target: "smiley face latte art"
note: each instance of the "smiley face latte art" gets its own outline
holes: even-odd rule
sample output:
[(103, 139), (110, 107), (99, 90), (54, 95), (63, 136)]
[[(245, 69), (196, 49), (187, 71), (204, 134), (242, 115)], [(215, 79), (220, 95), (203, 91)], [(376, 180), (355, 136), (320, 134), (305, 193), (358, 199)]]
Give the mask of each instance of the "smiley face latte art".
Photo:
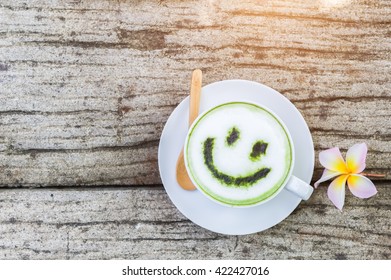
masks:
[(285, 183), (289, 176), (292, 163), (293, 154), (291, 141), (284, 127), (278, 119), (266, 109), (254, 104), (243, 102), (232, 102), (215, 107), (206, 113), (193, 124), (186, 141), (185, 159), (191, 179), (201, 191), (214, 200), (227, 205), (238, 206), (248, 206), (262, 202), (275, 194)]

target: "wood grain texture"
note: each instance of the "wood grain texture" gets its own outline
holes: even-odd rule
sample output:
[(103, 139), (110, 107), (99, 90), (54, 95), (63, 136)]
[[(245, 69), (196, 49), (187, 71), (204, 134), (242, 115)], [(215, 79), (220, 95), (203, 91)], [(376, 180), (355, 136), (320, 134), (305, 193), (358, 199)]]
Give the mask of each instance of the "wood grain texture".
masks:
[[(391, 6), (388, 0), (370, 1), (340, 1), (340, 5), (332, 6), (328, 0), (284, 1), (235, 0), (182, 1), (78, 0), (47, 1), (41, 0), (2, 0), (0, 4), (0, 186), (134, 185), (161, 184), (157, 168), (157, 146), (164, 123), (177, 104), (188, 94), (191, 71), (200, 67), (204, 73), (204, 84), (226, 79), (245, 79), (261, 82), (281, 92), (295, 104), (307, 121), (312, 132), (317, 153), (324, 148), (338, 146), (345, 150), (354, 143), (366, 141), (370, 149), (367, 166), (369, 172), (386, 173), (390, 180), (391, 152), (390, 138), (391, 78)], [(321, 168), (318, 162), (314, 178), (319, 176)]]
[(326, 188), (318, 188), (309, 201), (303, 203), (285, 220), (273, 228), (260, 233), (242, 236), (229, 236), (211, 232), (192, 223), (177, 210), (161, 187), (108, 188), (104, 189), (92, 188), (57, 189), (0, 189), (0, 259), (391, 259), (391, 253), (391, 184), (378, 184), (378, 195), (364, 201), (347, 194), (343, 213), (336, 209), (327, 198)]

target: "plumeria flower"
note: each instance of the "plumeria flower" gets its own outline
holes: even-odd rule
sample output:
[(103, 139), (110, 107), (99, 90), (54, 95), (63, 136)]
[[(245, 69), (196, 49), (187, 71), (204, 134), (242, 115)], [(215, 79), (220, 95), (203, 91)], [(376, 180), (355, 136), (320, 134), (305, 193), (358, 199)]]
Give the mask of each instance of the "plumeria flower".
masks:
[(360, 198), (368, 198), (376, 194), (377, 192), (376, 188), (372, 182), (361, 173), (365, 168), (365, 163), (367, 152), (367, 145), (364, 143), (354, 145), (347, 151), (346, 158), (346, 163), (343, 159), (338, 147), (328, 149), (319, 153), (319, 160), (322, 166), (326, 168), (321, 177), (314, 185), (316, 189), (320, 183), (336, 177), (329, 186), (327, 192), (329, 198), (338, 209), (342, 210), (345, 198), (345, 188), (346, 182), (353, 195)]

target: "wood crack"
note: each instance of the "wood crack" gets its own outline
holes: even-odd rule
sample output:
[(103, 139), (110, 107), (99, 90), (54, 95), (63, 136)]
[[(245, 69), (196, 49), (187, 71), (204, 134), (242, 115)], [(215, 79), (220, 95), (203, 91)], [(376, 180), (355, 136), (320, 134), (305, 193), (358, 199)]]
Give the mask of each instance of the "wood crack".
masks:
[(120, 146), (121, 145), (115, 146), (102, 146), (90, 148), (80, 149), (44, 149), (46, 148), (38, 149), (21, 149), (13, 147), (7, 151), (8, 153), (17, 154), (19, 155), (24, 154), (30, 154), (53, 153), (84, 153), (95, 152), (110, 151), (114, 152), (119, 151), (123, 151), (137, 149), (144, 149), (152, 147), (157, 147), (159, 143), (159, 140), (150, 140), (148, 141), (144, 141), (128, 145)]
[(370, 21), (360, 20), (354, 21), (356, 20), (343, 19), (326, 17), (321, 17), (316, 15), (312, 16), (308, 16), (300, 14), (279, 13), (275, 12), (257, 12), (246, 10), (236, 10), (228, 13), (230, 15), (237, 16), (258, 17), (262, 17), (282, 19), (287, 19), (285, 18), (293, 19), (309, 21), (322, 21), (328, 23), (337, 23), (351, 25), (390, 25), (391, 21), (387, 20), (378, 20)]

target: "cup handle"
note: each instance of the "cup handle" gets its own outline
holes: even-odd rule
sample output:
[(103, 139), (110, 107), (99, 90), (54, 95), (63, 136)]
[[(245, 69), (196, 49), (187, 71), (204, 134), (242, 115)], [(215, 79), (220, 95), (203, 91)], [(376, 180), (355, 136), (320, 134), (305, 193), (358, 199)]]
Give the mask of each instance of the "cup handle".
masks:
[(297, 196), (304, 200), (308, 200), (312, 194), (314, 189), (313, 188), (313, 187), (308, 184), (300, 179), (292, 175), (286, 186), (286, 189), (293, 193)]

